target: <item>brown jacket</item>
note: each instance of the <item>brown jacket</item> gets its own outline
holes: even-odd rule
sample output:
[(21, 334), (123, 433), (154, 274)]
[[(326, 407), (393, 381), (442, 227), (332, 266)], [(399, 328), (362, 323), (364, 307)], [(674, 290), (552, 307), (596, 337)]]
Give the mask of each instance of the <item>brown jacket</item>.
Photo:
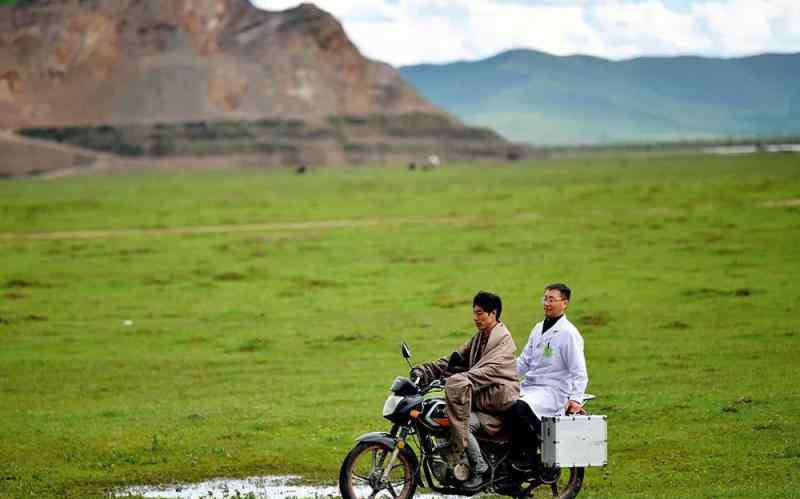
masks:
[[(472, 387), (472, 409), (484, 413), (496, 415), (508, 409), (519, 396), (520, 391), (515, 359), (516, 347), (511, 335), (503, 323), (499, 322), (491, 332), (484, 351), (480, 352), (481, 332), (476, 332), (472, 338), (457, 349), (467, 363), (467, 371), (450, 377), (464, 378)], [(436, 379), (447, 373), (448, 358), (444, 358), (419, 366), (424, 372), (426, 382)], [(497, 420), (480, 416), (487, 430), (492, 433), (500, 427)]]

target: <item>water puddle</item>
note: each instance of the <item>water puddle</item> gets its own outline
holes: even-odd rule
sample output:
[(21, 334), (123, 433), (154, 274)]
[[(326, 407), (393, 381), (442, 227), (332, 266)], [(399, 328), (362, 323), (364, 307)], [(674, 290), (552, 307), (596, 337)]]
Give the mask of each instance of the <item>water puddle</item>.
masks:
[(739, 145), (709, 146), (702, 149), (705, 152), (711, 154), (729, 155), (736, 154), (752, 154), (760, 151), (773, 153), (788, 152), (800, 152), (800, 144), (741, 144)]
[[(301, 476), (272, 476), (252, 477), (241, 479), (220, 478), (198, 483), (162, 485), (158, 486), (135, 486), (115, 491), (113, 495), (117, 497), (140, 496), (148, 498), (190, 499), (235, 498), (276, 499), (295, 499), (314, 498), (318, 499), (340, 497), (338, 485), (306, 485), (301, 483)], [(437, 494), (415, 494), (415, 498), (428, 499), (456, 499), (458, 496), (445, 496)]]

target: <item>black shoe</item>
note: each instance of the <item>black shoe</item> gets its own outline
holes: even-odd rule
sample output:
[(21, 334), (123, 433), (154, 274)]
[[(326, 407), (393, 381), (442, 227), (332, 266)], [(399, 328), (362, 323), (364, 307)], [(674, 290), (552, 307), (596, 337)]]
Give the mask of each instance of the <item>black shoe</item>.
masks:
[(544, 467), (541, 471), (539, 477), (542, 482), (548, 484), (556, 482), (559, 480), (561, 473), (561, 467)]
[(517, 453), (517, 455), (511, 459), (512, 468), (522, 472), (530, 472), (536, 469), (540, 466), (540, 460), (538, 454), (531, 450), (524, 450)]
[(511, 465), (514, 470), (525, 473), (529, 473), (535, 470), (537, 466), (533, 462), (525, 460), (512, 460)]

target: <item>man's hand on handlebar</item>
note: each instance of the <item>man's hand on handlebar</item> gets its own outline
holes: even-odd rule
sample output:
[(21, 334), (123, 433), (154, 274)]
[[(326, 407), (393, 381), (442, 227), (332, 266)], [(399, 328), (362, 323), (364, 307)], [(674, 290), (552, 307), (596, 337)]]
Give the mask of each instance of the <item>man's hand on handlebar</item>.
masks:
[(443, 388), (445, 384), (446, 381), (443, 379), (436, 379), (431, 382), (428, 386), (428, 388)]

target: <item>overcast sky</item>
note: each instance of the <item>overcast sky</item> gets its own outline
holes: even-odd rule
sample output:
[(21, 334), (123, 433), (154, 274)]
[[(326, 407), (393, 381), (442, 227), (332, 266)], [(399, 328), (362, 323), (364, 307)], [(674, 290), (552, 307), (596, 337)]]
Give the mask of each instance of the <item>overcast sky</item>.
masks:
[[(430, 62), (436, 63), (480, 59), (511, 48), (531, 48), (559, 55), (586, 54), (615, 59), (629, 58), (641, 55), (686, 55), (735, 56), (769, 52), (800, 52), (800, 0), (316, 0), (314, 4), (338, 17), (348, 34), (366, 56), (396, 65)], [(252, 0), (257, 6), (270, 10), (281, 10), (297, 5), (297, 0)]]

